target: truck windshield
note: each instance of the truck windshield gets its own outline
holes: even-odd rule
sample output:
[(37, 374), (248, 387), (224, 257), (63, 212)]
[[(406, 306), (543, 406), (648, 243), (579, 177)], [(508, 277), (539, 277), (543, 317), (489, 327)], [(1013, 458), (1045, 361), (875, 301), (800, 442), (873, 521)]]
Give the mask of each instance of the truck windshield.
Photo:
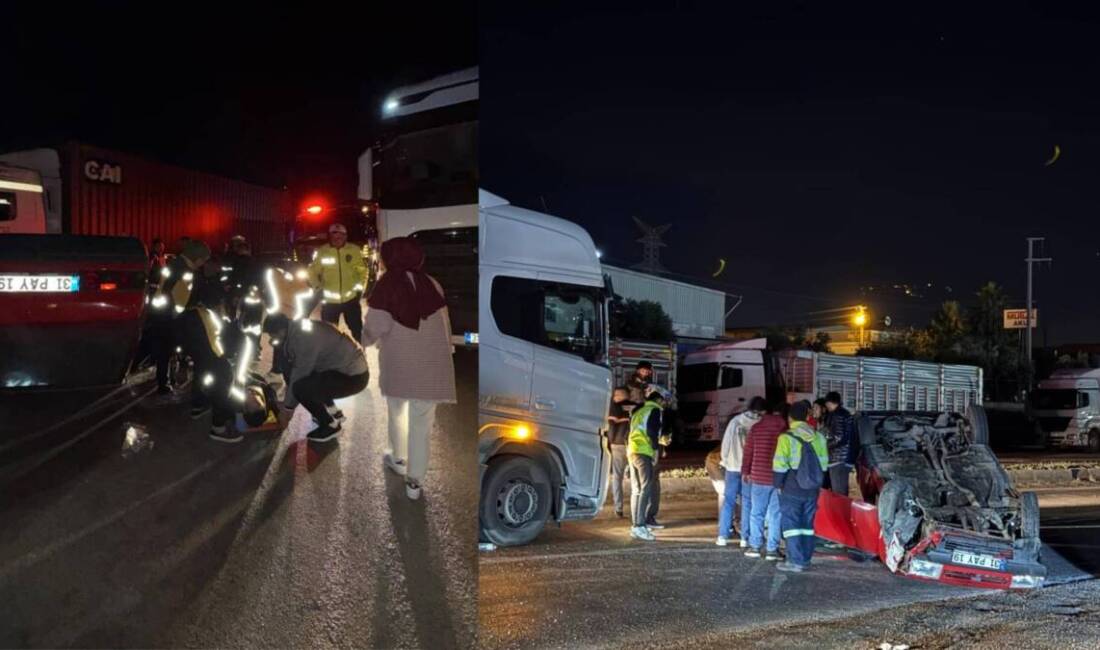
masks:
[(424, 271), (436, 279), (443, 287), (447, 302), (453, 332), (460, 334), (467, 332), (477, 332), (477, 286), (478, 280), (477, 227), (442, 230), (419, 231), (410, 235), (421, 243), (425, 253)]
[(1072, 389), (1038, 389), (1032, 395), (1032, 407), (1039, 410), (1073, 409), (1089, 405), (1088, 394)]
[(478, 183), (477, 146), (477, 121), (442, 126), (401, 134), (386, 142), (378, 152), (380, 158), (375, 177), (379, 203), (384, 209), (397, 210), (476, 204)]
[(493, 280), (490, 304), (493, 317), (501, 333), (579, 356), (592, 363), (601, 362), (605, 352), (603, 343), (606, 327), (602, 315), (602, 291), (594, 287), (548, 282), (522, 278), (498, 277)]
[(719, 368), (719, 363), (700, 363), (702, 364), (683, 365), (678, 372), (678, 391), (683, 394), (718, 390)]

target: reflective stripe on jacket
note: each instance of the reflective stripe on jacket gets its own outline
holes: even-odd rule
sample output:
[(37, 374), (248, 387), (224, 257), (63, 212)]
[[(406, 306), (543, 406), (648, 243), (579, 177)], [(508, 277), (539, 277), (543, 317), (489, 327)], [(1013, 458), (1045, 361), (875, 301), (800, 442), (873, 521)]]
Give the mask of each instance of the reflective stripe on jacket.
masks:
[(309, 268), (309, 281), (311, 286), (321, 290), (324, 301), (330, 304), (341, 304), (356, 298), (365, 291), (368, 273), (361, 247), (351, 244), (346, 244), (338, 249), (326, 243), (317, 249)]

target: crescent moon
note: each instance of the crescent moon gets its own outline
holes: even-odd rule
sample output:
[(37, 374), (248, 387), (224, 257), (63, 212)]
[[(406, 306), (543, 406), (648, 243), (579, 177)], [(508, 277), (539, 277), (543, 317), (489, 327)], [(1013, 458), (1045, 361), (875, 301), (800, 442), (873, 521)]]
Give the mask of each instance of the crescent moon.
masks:
[(719, 258), (720, 263), (718, 268), (712, 275), (712, 277), (716, 277), (721, 274), (724, 270), (726, 266), (726, 260), (723, 258)]
[(1059, 145), (1054, 145), (1053, 156), (1045, 162), (1043, 166), (1049, 166), (1058, 160), (1060, 156), (1061, 150)]

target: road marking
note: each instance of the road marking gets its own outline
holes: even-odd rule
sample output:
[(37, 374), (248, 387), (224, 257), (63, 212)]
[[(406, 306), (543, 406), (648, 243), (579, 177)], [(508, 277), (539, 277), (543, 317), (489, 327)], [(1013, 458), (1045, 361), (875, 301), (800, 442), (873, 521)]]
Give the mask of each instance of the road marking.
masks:
[(688, 552), (714, 554), (721, 553), (730, 553), (727, 549), (711, 545), (710, 547), (694, 546), (663, 547), (659, 544), (652, 546), (634, 546), (612, 549), (559, 553), (549, 553), (533, 555), (511, 556), (492, 556), (480, 555), (480, 563), (495, 564), (499, 563), (503, 564), (521, 562), (607, 556), (619, 554), (650, 554), (668, 551)]

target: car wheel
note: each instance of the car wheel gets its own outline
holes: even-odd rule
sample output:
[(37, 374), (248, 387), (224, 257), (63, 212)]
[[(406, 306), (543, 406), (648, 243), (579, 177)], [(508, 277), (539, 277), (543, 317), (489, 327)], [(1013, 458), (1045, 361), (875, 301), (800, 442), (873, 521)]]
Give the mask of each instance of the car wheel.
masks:
[(547, 474), (533, 459), (523, 456), (512, 456), (499, 459), (490, 464), (484, 479), (480, 509), (481, 538), (502, 547), (526, 544), (533, 540), (542, 531), (550, 512), (552, 490)]
[(989, 445), (989, 431), (987, 415), (983, 407), (976, 405), (970, 405), (967, 410), (965, 416), (970, 425), (971, 437), (971, 442), (974, 444)]

